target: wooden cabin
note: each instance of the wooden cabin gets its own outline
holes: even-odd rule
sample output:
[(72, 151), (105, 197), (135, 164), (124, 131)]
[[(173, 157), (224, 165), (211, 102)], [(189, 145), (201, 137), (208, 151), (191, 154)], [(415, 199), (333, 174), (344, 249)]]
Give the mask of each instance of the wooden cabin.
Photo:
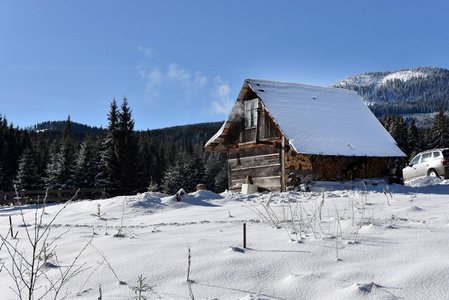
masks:
[(250, 79), (246, 79), (228, 118), (217, 133), (205, 145), (205, 151), (228, 152), (229, 189), (237, 190), (249, 180), (261, 188), (273, 191), (285, 191), (307, 180), (344, 180), (379, 177), (386, 175), (391, 157), (402, 157), (406, 155), (397, 147), (396, 143), (361, 99), (355, 92), (341, 89), (313, 86), (303, 84)]

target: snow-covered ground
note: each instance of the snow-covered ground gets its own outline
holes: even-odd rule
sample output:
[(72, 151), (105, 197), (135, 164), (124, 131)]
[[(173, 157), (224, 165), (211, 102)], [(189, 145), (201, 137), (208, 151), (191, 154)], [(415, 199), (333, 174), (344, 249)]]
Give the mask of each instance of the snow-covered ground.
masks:
[[(190, 299), (188, 279), (188, 248), (191, 254), (190, 279), (191, 292), (195, 299), (447, 299), (449, 292), (449, 181), (432, 178), (421, 178), (404, 185), (387, 186), (382, 180), (347, 182), (316, 182), (309, 192), (297, 192), (243, 195), (239, 193), (227, 192), (219, 195), (206, 191), (187, 194), (179, 203), (174, 197), (156, 193), (150, 193), (108, 199), (70, 202), (60, 211), (64, 204), (47, 205), (42, 224), (49, 224), (53, 218), (47, 243), (54, 241), (54, 256), (48, 255), (48, 268), (43, 269), (46, 273), (38, 278), (36, 294), (42, 293), (48, 278), (56, 281), (65, 272), (83, 248), (87, 247), (74, 264), (74, 268), (80, 267), (84, 271), (67, 282), (58, 298), (68, 295), (66, 299), (99, 299), (101, 289), (102, 299), (130, 299), (137, 294), (132, 290), (141, 274), (153, 289), (142, 294), (149, 299)], [(22, 208), (27, 228), (22, 223), (21, 210), (16, 207), (0, 207), (0, 235), (7, 236), (9, 232), (9, 216), (12, 216), (14, 237), (6, 239), (29, 258), (31, 254), (25, 228), (34, 233), (35, 206), (27, 206)], [(7, 248), (4, 244), (0, 251), (0, 283), (1, 299), (16, 299), (14, 283), (8, 273), (12, 268)], [(243, 249), (243, 222), (247, 230), (247, 248)]]

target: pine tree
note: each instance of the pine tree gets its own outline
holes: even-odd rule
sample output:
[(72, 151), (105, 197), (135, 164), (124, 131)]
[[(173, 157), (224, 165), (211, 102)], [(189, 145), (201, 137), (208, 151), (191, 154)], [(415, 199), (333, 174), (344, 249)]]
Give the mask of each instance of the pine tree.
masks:
[(142, 171), (141, 179), (142, 183), (148, 187), (151, 183), (153, 186), (152, 191), (155, 191), (155, 186), (159, 184), (158, 180), (161, 176), (160, 175), (160, 167), (157, 155), (156, 145), (154, 141), (152, 135), (151, 137), (148, 132), (141, 135), (139, 141), (139, 151), (141, 155), (140, 158), (141, 159), (140, 164)]
[(117, 104), (114, 98), (110, 105), (110, 111), (108, 115), (108, 122), (109, 120), (108, 130), (106, 136), (102, 141), (101, 160), (104, 167), (105, 174), (101, 174), (101, 177), (105, 179), (103, 186), (107, 188), (111, 194), (115, 194), (117, 189), (116, 184), (117, 178), (119, 177), (120, 171), (117, 156), (118, 139), (117, 135), (118, 127), (118, 115), (119, 113)]
[(119, 194), (128, 194), (137, 192), (141, 186), (140, 176), (141, 174), (140, 167), (139, 142), (138, 137), (134, 130), (134, 121), (132, 118), (132, 111), (129, 106), (126, 98), (124, 97), (120, 110), (118, 110), (115, 98), (111, 104), (111, 110), (108, 116), (109, 124), (108, 131), (108, 135), (106, 143), (106, 150), (103, 157), (106, 164), (109, 175), (109, 180), (113, 185), (113, 189), (112, 193)]
[(62, 184), (61, 188), (75, 188), (76, 186), (75, 180), (76, 166), (76, 146), (72, 135), (71, 124), (70, 116), (69, 115), (64, 129), (62, 138), (60, 151), (59, 164), (60, 168), (59, 171), (60, 183)]
[(108, 165), (107, 159), (109, 156), (108, 139), (102, 128), (101, 128), (99, 133), (96, 139), (96, 144), (98, 145), (97, 158), (97, 162), (98, 168), (97, 173), (95, 176), (95, 186), (98, 188), (103, 188), (110, 189), (111, 185), (110, 178), (107, 165)]
[(59, 184), (59, 177), (58, 173), (59, 167), (59, 152), (60, 144), (58, 140), (54, 140), (49, 149), (49, 158), (45, 173), (46, 173), (45, 180), (44, 178), (46, 188), (53, 188), (58, 186)]
[(408, 152), (407, 130), (407, 127), (403, 117), (402, 116), (397, 118), (397, 130), (396, 134), (395, 139), (399, 148), (405, 152)]
[(140, 163), (139, 142), (138, 137), (134, 129), (134, 121), (132, 118), (132, 111), (125, 96), (122, 103), (120, 112), (118, 116), (119, 124), (118, 122), (117, 145), (117, 159), (119, 164), (120, 174), (119, 173), (117, 184), (120, 191), (125, 194), (133, 193), (137, 192), (142, 183), (140, 180), (141, 172)]
[(449, 146), (449, 120), (444, 111), (442, 105), (440, 105), (438, 112), (434, 118), (433, 125), (431, 129), (431, 133), (432, 137), (430, 141), (433, 148), (444, 148)]
[(98, 157), (98, 153), (97, 148), (92, 135), (88, 134), (81, 145), (79, 153), (77, 160), (76, 169), (76, 183), (79, 188), (94, 188), (98, 187), (95, 177), (97, 176), (99, 168)]
[(1, 150), (0, 151), (0, 166), (1, 170), (0, 177), (0, 190), (7, 191), (13, 190), (14, 181), (17, 174), (18, 166), (18, 162), (22, 154), (24, 148), (23, 145), (30, 145), (29, 137), (23, 130), (19, 130), (19, 128), (14, 128), (13, 124), (8, 125), (6, 118), (3, 118), (3, 122), (0, 126), (2, 131), (1, 138), (2, 138), (0, 146)]
[(51, 160), (47, 169), (47, 186), (53, 188), (68, 188), (68, 189), (76, 187), (75, 179), (76, 165), (76, 146), (72, 136), (70, 115), (68, 116), (61, 141), (60, 149), (58, 153), (52, 153)]
[(208, 180), (205, 182), (208, 189), (212, 191), (217, 193), (225, 191), (228, 187), (228, 179), (227, 158), (226, 154), (222, 153), (213, 152), (207, 154), (206, 164), (205, 169), (206, 167), (206, 175), (205, 179)]
[(49, 162), (49, 153), (50, 145), (54, 143), (50, 138), (46, 138), (42, 133), (37, 137), (37, 141), (34, 142), (34, 148), (36, 160), (37, 174), (38, 178), (36, 184), (38, 189), (44, 188), (44, 179), (46, 176), (46, 169)]
[(195, 191), (197, 184), (202, 183), (205, 178), (205, 174), (204, 165), (200, 158), (186, 151), (188, 149), (180, 147), (177, 156), (175, 164), (167, 169), (164, 175), (163, 182), (163, 189), (166, 194), (173, 194), (177, 192), (182, 187), (187, 193)]
[(420, 143), (420, 139), (419, 132), (414, 119), (412, 118), (408, 126), (407, 133), (407, 141), (408, 151), (406, 152), (408, 156), (413, 156), (419, 152), (421, 151)]
[(18, 171), (17, 174), (17, 178), (14, 182), (19, 190), (25, 189), (26, 190), (32, 190), (37, 188), (39, 180), (36, 163), (35, 155), (34, 151), (30, 148), (26, 148), (23, 153), (19, 161)]

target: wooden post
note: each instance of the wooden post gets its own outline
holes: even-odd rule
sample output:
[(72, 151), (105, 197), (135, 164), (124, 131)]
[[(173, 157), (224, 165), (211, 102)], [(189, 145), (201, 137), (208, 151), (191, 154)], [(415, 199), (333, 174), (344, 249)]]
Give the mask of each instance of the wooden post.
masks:
[(12, 220), (11, 216), (9, 216), (10, 228), (11, 239), (12, 237), (13, 239), (13, 229)]
[(285, 192), (285, 136), (282, 136), (282, 140), (280, 157), (281, 163), (280, 169), (281, 173), (281, 192)]
[(244, 222), (243, 225), (243, 248), (246, 249), (246, 222)]

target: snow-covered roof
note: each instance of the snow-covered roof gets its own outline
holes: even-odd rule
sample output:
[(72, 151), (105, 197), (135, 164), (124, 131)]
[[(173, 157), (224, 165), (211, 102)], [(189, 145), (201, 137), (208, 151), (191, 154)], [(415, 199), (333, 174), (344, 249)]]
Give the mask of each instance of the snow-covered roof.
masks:
[[(355, 92), (336, 88), (321, 87), (302, 84), (254, 79), (246, 79), (243, 88), (248, 87), (254, 90), (291, 145), (298, 153), (330, 155), (355, 156), (394, 157), (406, 155), (397, 146), (395, 141), (384, 128), (362, 100)], [(221, 130), (214, 137), (222, 136), (224, 131)], [(222, 128), (229, 126), (229, 120), (227, 120)], [(243, 95), (240, 94), (236, 106)], [(216, 140), (211, 138), (208, 144)]]

